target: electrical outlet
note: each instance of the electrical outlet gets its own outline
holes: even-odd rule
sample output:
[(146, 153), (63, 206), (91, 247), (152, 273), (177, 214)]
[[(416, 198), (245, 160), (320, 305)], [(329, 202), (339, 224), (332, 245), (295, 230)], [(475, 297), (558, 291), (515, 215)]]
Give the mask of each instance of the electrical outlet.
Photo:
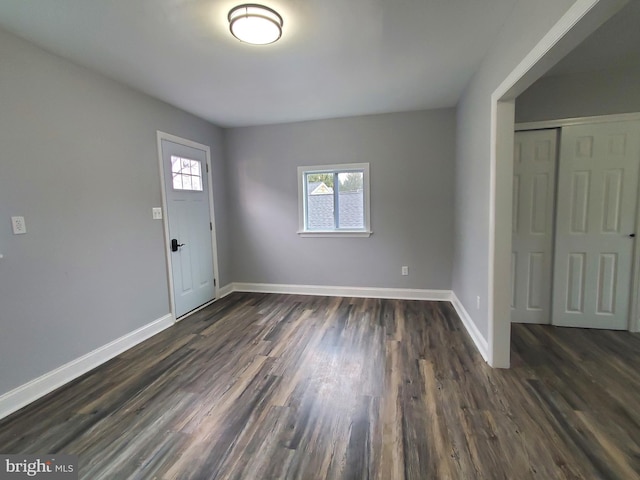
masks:
[(152, 218), (155, 220), (161, 220), (162, 218), (162, 208), (160, 207), (153, 207), (152, 210)]
[(477, 296), (476, 306), (479, 311), (480, 308), (480, 300), (481, 300), (480, 296)]
[(401, 269), (401, 273), (403, 276), (407, 276), (409, 273), (409, 267), (407, 266), (402, 266)]
[(11, 217), (13, 232), (14, 235), (24, 234), (27, 232), (24, 217), (20, 216), (13, 216), (15, 217)]

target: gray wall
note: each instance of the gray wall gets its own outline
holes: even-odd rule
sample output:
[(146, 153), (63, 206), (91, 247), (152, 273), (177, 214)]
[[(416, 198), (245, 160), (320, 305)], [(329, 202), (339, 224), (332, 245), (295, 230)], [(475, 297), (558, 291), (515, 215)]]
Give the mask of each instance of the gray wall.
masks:
[[(453, 173), (455, 137), (455, 111), (447, 109), (230, 129), (225, 134), (229, 174), (229, 192), (233, 280), (239, 282), (342, 286), (451, 289)], [(368, 238), (302, 238), (298, 236), (298, 203), (297, 166), (355, 162), (369, 162), (371, 182), (371, 220), (373, 235)], [(401, 276), (401, 265), (409, 265), (410, 276)]]
[(540, 79), (518, 97), (516, 101), (516, 122), (526, 122), (586, 116), (640, 112), (640, 69), (610, 69), (576, 74), (545, 77)]
[[(212, 149), (221, 283), (230, 282), (226, 232), (226, 215), (222, 131), (206, 122), (50, 54), (10, 34), (0, 31), (0, 144), (2, 148), (0, 163), (0, 252), (5, 256), (0, 261), (0, 395), (18, 386), (161, 317), (169, 311), (162, 223), (151, 219), (151, 207), (162, 205), (156, 144), (156, 129), (208, 144)], [(24, 215), (29, 233), (15, 237), (11, 232), (10, 216)]]
[[(491, 94), (574, 2), (574, 0), (521, 0), (515, 6), (492, 48), (467, 87), (458, 105), (457, 139), (455, 180), (456, 184), (455, 216), (455, 248), (452, 283), (454, 291), (483, 336), (488, 339), (488, 313), (487, 308), (489, 259), (488, 255), (490, 226), (489, 219), (490, 144)], [(481, 298), (480, 310), (475, 307), (478, 294)]]

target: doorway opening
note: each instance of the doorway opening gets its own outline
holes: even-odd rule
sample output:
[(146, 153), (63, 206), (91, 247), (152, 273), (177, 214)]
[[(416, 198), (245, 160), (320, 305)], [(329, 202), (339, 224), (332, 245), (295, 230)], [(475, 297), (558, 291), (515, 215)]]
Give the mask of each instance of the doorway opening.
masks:
[(512, 222), (513, 154), (515, 119), (515, 99), (561, 59), (624, 6), (626, 2), (602, 0), (578, 0), (522, 61), (505, 79), (491, 95), (490, 210), (489, 261), (489, 287), (488, 310), (489, 325), (488, 340), (488, 360), (493, 367), (508, 368), (510, 364), (511, 320), (511, 258)]

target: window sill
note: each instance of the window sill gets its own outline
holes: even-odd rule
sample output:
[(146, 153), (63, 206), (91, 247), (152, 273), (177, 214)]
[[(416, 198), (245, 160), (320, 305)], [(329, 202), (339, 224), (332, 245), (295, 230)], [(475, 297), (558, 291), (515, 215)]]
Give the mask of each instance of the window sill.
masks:
[(297, 232), (300, 237), (369, 237), (372, 233), (372, 231), (354, 230), (347, 230), (337, 231), (334, 230), (330, 231), (299, 231)]

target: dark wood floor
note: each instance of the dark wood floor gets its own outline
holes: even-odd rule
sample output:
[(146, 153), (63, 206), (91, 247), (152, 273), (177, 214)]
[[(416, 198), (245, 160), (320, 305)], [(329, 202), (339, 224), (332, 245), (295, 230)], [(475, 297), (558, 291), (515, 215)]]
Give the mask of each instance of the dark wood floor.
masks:
[(0, 422), (0, 453), (66, 453), (80, 455), (81, 479), (258, 479), (281, 478), (312, 479), (473, 479), (640, 478), (640, 336), (628, 333), (517, 325), (513, 327), (512, 370), (492, 370), (483, 362), (449, 303), (235, 293)]

